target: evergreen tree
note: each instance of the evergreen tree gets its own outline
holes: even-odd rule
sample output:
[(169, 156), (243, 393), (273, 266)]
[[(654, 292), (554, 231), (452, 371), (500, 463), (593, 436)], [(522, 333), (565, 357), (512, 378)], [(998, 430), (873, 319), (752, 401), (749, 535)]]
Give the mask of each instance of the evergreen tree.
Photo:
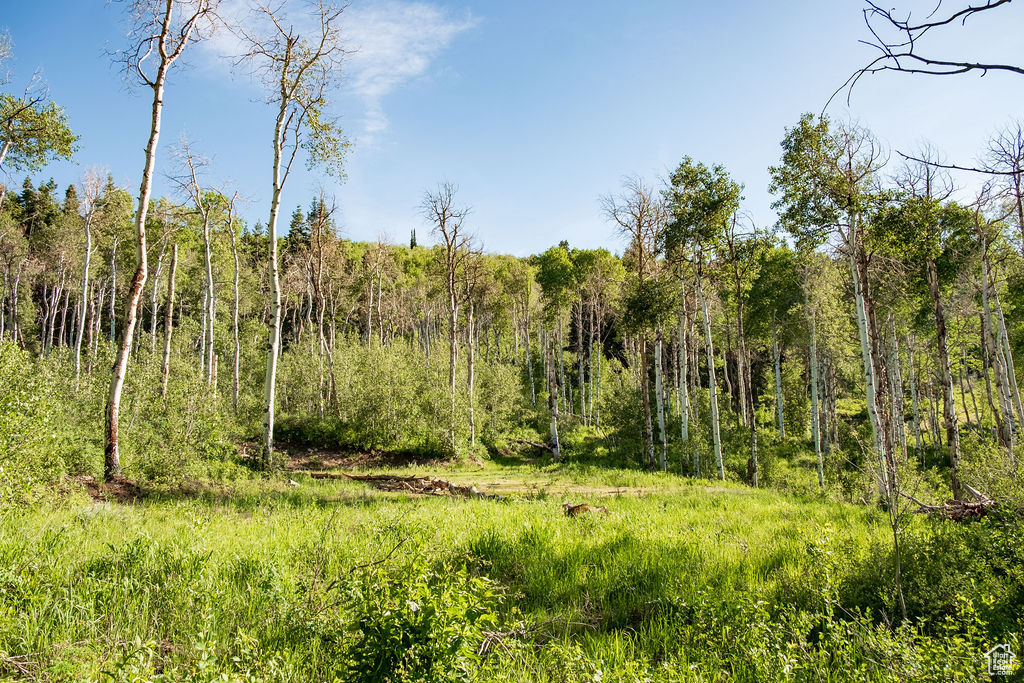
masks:
[[(296, 206), (290, 221), (288, 233), (286, 239), (286, 251), (292, 253), (296, 252), (303, 246), (308, 246), (310, 242), (310, 235), (309, 224), (306, 219), (300, 206)], [(314, 204), (311, 208), (311, 214), (316, 207), (314, 200)]]

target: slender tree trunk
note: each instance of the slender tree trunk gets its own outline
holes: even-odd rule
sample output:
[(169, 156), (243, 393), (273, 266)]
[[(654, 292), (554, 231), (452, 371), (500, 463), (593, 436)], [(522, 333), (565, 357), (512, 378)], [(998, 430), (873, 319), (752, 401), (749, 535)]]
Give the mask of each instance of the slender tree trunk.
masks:
[(590, 317), (588, 331), (589, 378), (588, 411), (591, 422), (594, 422), (595, 396), (595, 355), (598, 351), (595, 347), (595, 311), (596, 305), (592, 298), (589, 305)]
[(980, 436), (982, 432), (982, 421), (975, 394), (976, 392), (972, 378), (969, 370), (965, 373), (966, 376), (968, 392), (972, 400), (972, 406), (974, 414), (976, 427)]
[(209, 291), (204, 288), (203, 294), (200, 336), (196, 343), (199, 350), (200, 366), (200, 371), (203, 376), (207, 375), (207, 368), (206, 343), (208, 336), (207, 332), (208, 324), (208, 301)]
[(454, 272), (449, 272), (448, 278), (449, 282), (449, 379), (450, 410), (449, 429), (449, 450), (452, 457), (457, 456), (456, 425), (456, 378), (457, 356), (457, 303), (455, 297), (455, 291)]
[(373, 325), (372, 316), (374, 301), (374, 291), (372, 273), (371, 275), (368, 290), (368, 300), (366, 316), (366, 344), (369, 348), (371, 342)]
[[(1009, 405), (1009, 395), (1005, 367), (1001, 359), (1002, 354), (998, 353), (989, 293), (990, 287), (990, 278), (987, 253), (987, 244), (982, 245), (982, 294), (983, 312), (982, 317), (983, 359), (987, 361), (985, 365), (985, 375), (989, 404), (998, 427), (999, 441), (1011, 454), (1013, 448), (1014, 420), (1014, 410)], [(988, 367), (993, 368), (999, 401), (1000, 411), (993, 402)]]
[(95, 310), (94, 319), (95, 326), (94, 326), (90, 364), (88, 371), (91, 375), (91, 362), (96, 359), (98, 353), (98, 349), (102, 326), (102, 318), (104, 306), (104, 301), (106, 293), (106, 288), (102, 286), (98, 287), (99, 295), (99, 300)]
[(809, 300), (809, 283), (805, 275), (804, 288), (804, 301), (809, 333), (809, 362), (811, 378), (811, 435), (816, 459), (819, 488), (824, 488), (823, 459), (820, 434), (819, 397), (818, 393), (819, 383), (816, 331), (816, 317)]
[(703, 291), (701, 277), (697, 277), (697, 290), (702, 309), (706, 344), (708, 372), (709, 396), (709, 403), (711, 415), (711, 427), (715, 460), (720, 481), (725, 479), (720, 432), (720, 422), (715, 371), (715, 362), (711, 328), (710, 314), (706, 297)]
[(207, 211), (203, 221), (202, 236), (203, 240), (206, 287), (205, 307), (204, 316), (207, 321), (206, 336), (203, 341), (204, 358), (207, 371), (207, 385), (212, 386), (214, 382), (214, 367), (213, 358), (214, 354), (215, 290), (212, 263), (210, 219)]
[(966, 401), (966, 392), (963, 367), (961, 367), (958, 372), (958, 378), (957, 376), (961, 399), (961, 404), (963, 408), (967, 428), (971, 431), (971, 417), (967, 402)]
[(600, 300), (598, 303), (597, 328), (597, 350), (595, 380), (595, 426), (600, 427), (601, 393), (601, 370), (603, 351), (602, 323), (603, 317), (603, 308)]
[(1016, 414), (1018, 425), (1024, 424), (1024, 406), (1022, 406), (1021, 396), (1017, 381), (1013, 356), (998, 291), (993, 287), (992, 293), (995, 304), (997, 317), (996, 321), (1000, 332), (1001, 345), (1011, 393)]
[(742, 421), (750, 430), (750, 445), (751, 453), (748, 462), (748, 479), (755, 488), (759, 485), (758, 447), (756, 425), (756, 411), (750, 366), (745, 340), (745, 335), (743, 319), (744, 315), (744, 302), (740, 276), (734, 259), (735, 291), (737, 299), (737, 330), (739, 347), (738, 352), (738, 386), (742, 411)]
[(377, 295), (376, 306), (379, 332), (381, 345), (383, 346), (385, 342), (385, 336), (384, 323), (382, 313), (382, 268), (378, 268), (377, 277)]
[(63, 296), (64, 284), (66, 276), (66, 270), (62, 262), (60, 270), (59, 284), (55, 284), (52, 294), (49, 306), (49, 314), (46, 328), (46, 332), (44, 348), (47, 355), (52, 349), (54, 342), (56, 324), (57, 312), (60, 306), (60, 301)]
[(545, 366), (545, 373), (548, 385), (551, 437), (551, 443), (554, 461), (558, 462), (561, 458), (561, 451), (558, 430), (558, 389), (555, 374), (555, 361), (550, 339), (546, 344), (542, 343), (546, 359)]
[(685, 312), (681, 312), (679, 319), (679, 382), (680, 404), (680, 425), (682, 442), (687, 445), (689, 441), (689, 412), (688, 367), (688, 350), (687, 335), (685, 323)]
[(12, 340), (22, 348), (25, 347), (23, 336), (21, 332), (19, 306), (19, 286), (24, 262), (18, 264), (15, 274), (12, 291)]
[(69, 288), (64, 289), (63, 302), (61, 309), (60, 321), (56, 338), (56, 343), (58, 346), (62, 346), (66, 345), (66, 334), (67, 314), (71, 289)]
[(154, 272), (151, 290), (151, 308), (150, 329), (151, 355), (155, 355), (156, 336), (158, 317), (159, 319), (158, 300), (158, 295), (159, 283), (162, 267), (164, 254), (167, 242), (165, 240), (162, 245), (159, 253), (156, 268)]
[(273, 436), (275, 423), (276, 375), (281, 346), (282, 301), (279, 270), (277, 227), (282, 191), (285, 177), (282, 173), (284, 139), (288, 112), (289, 98), (284, 94), (286, 76), (282, 76), (282, 93), (275, 125), (273, 140), (274, 157), (272, 175), (272, 191), (270, 213), (267, 230), (268, 234), (271, 295), (271, 315), (269, 335), (268, 361), (265, 384), (265, 413), (262, 458), (263, 465), (269, 468), (273, 454)]
[(780, 353), (777, 338), (777, 329), (775, 317), (773, 313), (772, 318), (772, 343), (774, 367), (776, 412), (779, 434), (781, 438), (785, 438), (784, 406), (782, 392), (781, 363)]
[(739, 396), (741, 423), (744, 427), (748, 425), (748, 405), (746, 367), (746, 352), (743, 325), (743, 309), (741, 285), (737, 276), (736, 286), (737, 304), (737, 324), (738, 346), (736, 363), (737, 389)]
[(178, 246), (175, 242), (172, 248), (172, 254), (168, 277), (168, 288), (165, 318), (164, 345), (162, 364), (161, 398), (165, 398), (168, 384), (171, 346), (173, 327), (173, 315), (175, 295), (175, 280), (178, 258)]
[(468, 315), (467, 322), (467, 333), (468, 337), (467, 360), (468, 406), (469, 423), (470, 433), (470, 444), (471, 452), (475, 449), (476, 427), (474, 405), (474, 391), (475, 331), (474, 302), (470, 299), (467, 311)]
[(908, 359), (908, 367), (911, 390), (913, 413), (913, 425), (916, 451), (919, 458), (923, 458), (921, 425), (920, 414), (920, 409), (917, 386), (917, 381), (915, 375), (915, 366), (912, 340), (908, 335), (907, 339)]
[(639, 374), (644, 412), (644, 417), (646, 464), (652, 471), (655, 467), (655, 460), (653, 434), (652, 413), (650, 400), (649, 371), (647, 341), (642, 334), (639, 340), (640, 351), (639, 356)]
[(536, 396), (533, 367), (531, 353), (531, 341), (529, 316), (527, 314), (525, 322), (525, 347), (526, 361), (530, 390), (531, 406), (536, 410)]
[(948, 340), (944, 313), (939, 285), (937, 268), (934, 260), (929, 260), (927, 264), (929, 291), (931, 295), (936, 323), (939, 372), (943, 388), (943, 407), (949, 453), (952, 494), (955, 500), (959, 500), (962, 494), (959, 473), (960, 451), (960, 436), (955, 408), (953, 383), (948, 350)]
[(581, 292), (577, 305), (577, 330), (576, 341), (577, 369), (578, 373), (577, 382), (579, 397), (580, 415), (586, 424), (588, 420), (586, 405), (585, 378), (584, 367), (583, 340), (583, 297)]
[(723, 369), (723, 377), (726, 388), (726, 392), (729, 398), (728, 403), (731, 410), (738, 420), (740, 417), (734, 387), (731, 377), (729, 366), (729, 356), (731, 353), (731, 324), (728, 316), (725, 315), (726, 344), (722, 347)]
[(659, 328), (656, 332), (654, 366), (655, 364), (655, 385), (659, 432), (661, 447), (659, 454), (659, 466), (662, 472), (667, 472), (667, 440), (665, 418), (663, 373), (662, 366), (662, 332)]
[(2, 341), (6, 333), (6, 315), (9, 296), (9, 289), (10, 269), (8, 268), (4, 270), (4, 289), (3, 294), (0, 298), (0, 341)]
[[(104, 474), (107, 480), (120, 475), (121, 467), (119, 453), (119, 424), (120, 402), (135, 331), (138, 307), (147, 277), (146, 221), (152, 189), (152, 179), (160, 131), (165, 81), (168, 69), (180, 51), (171, 56), (166, 51), (167, 40), (170, 33), (173, 1), (167, 0), (160, 34), (156, 39), (160, 57), (160, 63), (155, 77), (152, 81), (153, 96), (150, 133), (145, 152), (145, 161), (137, 204), (136, 222), (137, 262), (135, 274), (131, 282), (125, 309), (126, 318), (111, 380), (106, 409)], [(188, 42), (194, 23), (188, 23), (188, 29), (179, 36), (182, 48)], [(112, 275), (117, 270), (112, 267)]]
[(240, 265), (237, 247), (237, 237), (235, 232), (233, 220), (229, 218), (228, 230), (230, 238), (233, 261), (233, 272), (232, 331), (233, 350), (232, 363), (232, 402), (233, 408), (237, 413), (240, 388), (240, 352), (239, 329), (239, 299)]
[(854, 301), (862, 354), (863, 381), (865, 386), (867, 407), (872, 430), (872, 440), (879, 463), (878, 480), (880, 490), (888, 496), (889, 492), (886, 463), (877, 401), (877, 379), (874, 372), (871, 343), (868, 336), (868, 322), (860, 270), (855, 253), (857, 248), (856, 243), (851, 241), (849, 258), (854, 284)]
[(562, 311), (559, 309), (557, 321), (557, 335), (558, 351), (557, 355), (559, 376), (558, 377), (561, 401), (561, 407), (562, 411), (568, 414), (571, 412), (571, 403), (567, 397), (567, 384), (565, 379), (564, 360), (564, 346), (562, 315)]
[(889, 370), (892, 388), (893, 420), (895, 435), (895, 443), (899, 445), (903, 462), (908, 459), (904, 408), (905, 402), (903, 382), (900, 365), (899, 345), (895, 330), (895, 323), (891, 315), (889, 322), (891, 344)]

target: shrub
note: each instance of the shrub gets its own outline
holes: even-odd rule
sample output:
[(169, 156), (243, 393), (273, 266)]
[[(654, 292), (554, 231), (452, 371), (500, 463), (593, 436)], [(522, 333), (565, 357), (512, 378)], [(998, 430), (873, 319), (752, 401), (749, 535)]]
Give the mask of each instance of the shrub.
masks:
[(489, 579), (469, 575), (464, 566), (456, 569), (448, 566), (429, 568), (421, 561), (416, 561), (399, 576), (367, 574), (354, 584), (349, 593), (354, 640), (349, 650), (349, 674), (352, 680), (391, 683), (418, 681), (436, 683), (467, 681), (476, 661), (485, 630), (496, 625), (500, 597)]

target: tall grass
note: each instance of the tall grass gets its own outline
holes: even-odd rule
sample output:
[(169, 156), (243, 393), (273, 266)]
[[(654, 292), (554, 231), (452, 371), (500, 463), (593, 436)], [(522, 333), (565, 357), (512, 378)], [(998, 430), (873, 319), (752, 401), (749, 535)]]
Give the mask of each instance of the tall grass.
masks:
[[(302, 480), (299, 487), (245, 481), (230, 492), (210, 490), (194, 499), (167, 495), (133, 506), (94, 504), (78, 498), (5, 515), (0, 527), (0, 667), (15, 675), (16, 662), (34, 676), (53, 679), (213, 680), (222, 674), (237, 680), (782, 680), (934, 680), (980, 676), (980, 654), (997, 641), (1020, 645), (1020, 550), (1012, 548), (1020, 524), (990, 522), (968, 529), (917, 522), (907, 543), (916, 559), (905, 566), (915, 621), (894, 626), (883, 517), (872, 509), (727, 486), (685, 485), (670, 495), (609, 498), (609, 517), (565, 518), (556, 500), (525, 498), (502, 502), (371, 494), (358, 483)], [(971, 546), (1003, 542), (961, 570), (947, 565)], [(936, 572), (947, 576), (940, 591), (932, 583)]]

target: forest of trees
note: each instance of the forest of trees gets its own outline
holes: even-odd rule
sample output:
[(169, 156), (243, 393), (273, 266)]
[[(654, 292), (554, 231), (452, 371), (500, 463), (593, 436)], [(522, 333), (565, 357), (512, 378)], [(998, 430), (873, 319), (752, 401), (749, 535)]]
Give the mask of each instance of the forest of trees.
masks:
[[(1024, 338), (1013, 311), (1020, 305), (1024, 191), (1014, 170), (1024, 166), (1024, 132), (1016, 123), (991, 140), (988, 158), (999, 174), (964, 202), (947, 172), (928, 163), (931, 147), (916, 161), (885, 164), (887, 154), (867, 129), (806, 115), (785, 132), (778, 165), (770, 169), (781, 219), (777, 226), (754, 226), (742, 207), (742, 186), (723, 168), (685, 158), (659, 188), (635, 177), (601, 200), (608, 219), (622, 235), (621, 256), (605, 249), (577, 249), (564, 242), (526, 259), (485, 253), (450, 183), (426, 193), (422, 210), (438, 246), (354, 242), (339, 236), (333, 200), (322, 195), (295, 209), (277, 242), (280, 285), (272, 287), (265, 225), (245, 226), (230, 192), (205, 185), (203, 160), (185, 145), (175, 150), (180, 196), (152, 200), (146, 219), (148, 275), (132, 315), (139, 322), (129, 356), (158, 368), (160, 394), (184, 378), (203, 377), (211, 404), (255, 437), (266, 370), (266, 331), (274, 322), (272, 291), (280, 295), (280, 406), (290, 427), (335, 432), (344, 447), (414, 450), (453, 457), (475, 455), (525, 426), (541, 433), (557, 459), (561, 432), (584, 429), (620, 460), (651, 469), (761, 483), (783, 443), (798, 445), (811, 453), (817, 486), (869, 479), (880, 493), (895, 485), (900, 468), (938, 469), (953, 498), (962, 499), (983, 484), (974, 468), (1014, 470), (1019, 425), (1024, 421), (1014, 359)], [(0, 335), (41, 358), (65, 358), (76, 381), (107, 372), (108, 356), (128, 324), (123, 305), (135, 268), (132, 197), (108, 178), (94, 172), (73, 187), (26, 183), (3, 203), (3, 281)], [(381, 358), (400, 365), (425, 392), (419, 402), (389, 408), (402, 425), (375, 430), (368, 400), (383, 400), (389, 385), (386, 367), (366, 374), (355, 365)]]
[[(745, 203), (743, 181), (713, 159), (682, 158), (662, 179), (630, 176), (595, 199), (616, 242), (591, 250), (562, 241), (528, 257), (492, 253), (484, 245), (487, 230), (453, 181), (425, 188), (408, 243), (354, 241), (343, 234), (336, 199), (324, 190), (297, 207), (281, 206), (292, 165), (306, 160), (340, 178), (348, 142), (328, 112), (341, 58), (340, 9), (318, 4), (316, 35), (301, 36), (265, 8), (264, 32), (229, 27), (248, 51), (241, 60), (264, 87), (274, 115), (270, 202), (258, 223), (244, 220), (246, 188), (215, 183), (222, 170), (185, 138), (159, 144), (166, 79), (186, 51), (220, 25), (216, 1), (139, 2), (123, 63), (152, 100), (152, 119), (138, 195), (118, 185), (105, 169), (89, 169), (70, 187), (30, 178), (0, 193), (0, 512), (27, 507), (70, 478), (154, 486), (281, 476), (291, 456), (305, 449), (398, 455), (423, 462), (469, 463), (530, 457), (536, 463), (656, 472), (660, 482), (716, 480), (877, 511), (887, 541), (885, 619), (912, 620), (932, 613), (914, 589), (920, 555), (900, 550), (915, 511), (953, 523), (1024, 505), (1021, 474), (1024, 368), (1024, 228), (1024, 119), (1009, 122), (978, 148), (979, 168), (964, 176), (943, 156), (941, 139), (906, 155), (887, 148), (864, 124), (806, 113), (779, 132), (778, 160), (768, 169), (778, 222), (758, 225)], [(74, 123), (34, 80), (21, 95), (0, 94), (0, 171), (33, 174), (76, 152)], [(172, 191), (155, 197), (154, 177), (164, 177)]]

